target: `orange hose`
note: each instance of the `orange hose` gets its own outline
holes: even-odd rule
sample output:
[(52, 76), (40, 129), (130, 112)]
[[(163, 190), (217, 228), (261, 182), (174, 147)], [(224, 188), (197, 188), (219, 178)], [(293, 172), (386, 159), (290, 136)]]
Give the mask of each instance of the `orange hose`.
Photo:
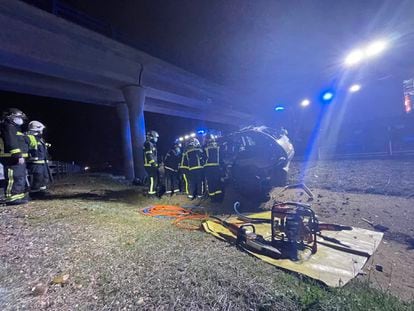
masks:
[(196, 213), (189, 209), (183, 208), (179, 206), (167, 205), (155, 205), (141, 210), (140, 209), (140, 213), (146, 216), (159, 217), (157, 216), (176, 218), (173, 222), (174, 225), (180, 228), (190, 230), (197, 230), (201, 228), (201, 222), (209, 218), (207, 214)]

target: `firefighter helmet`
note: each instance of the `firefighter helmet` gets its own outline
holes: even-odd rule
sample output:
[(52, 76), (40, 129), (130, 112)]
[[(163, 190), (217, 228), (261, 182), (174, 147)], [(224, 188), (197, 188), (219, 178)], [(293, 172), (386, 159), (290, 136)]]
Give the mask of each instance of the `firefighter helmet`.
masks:
[(216, 142), (216, 138), (218, 137), (212, 134), (211, 134), (207, 136), (205, 140), (206, 145), (207, 144), (211, 144), (215, 142)]
[(173, 145), (173, 148), (182, 148), (182, 143), (180, 141), (176, 140)]
[(157, 132), (153, 130), (147, 132), (147, 139), (152, 142), (156, 143), (158, 140), (159, 136), (158, 132)]
[(191, 138), (188, 144), (189, 146), (198, 147), (200, 146), (200, 143), (198, 139), (196, 138)]
[(7, 119), (12, 120), (15, 118), (20, 118), (24, 120), (28, 119), (27, 118), (25, 114), (20, 110), (16, 108), (9, 108), (3, 112), (2, 119)]
[(181, 152), (182, 147), (182, 143), (181, 142), (177, 140), (178, 141), (175, 141), (172, 147), (172, 148), (176, 154), (180, 154)]
[(38, 133), (42, 133), (43, 131), (46, 127), (45, 125), (38, 121), (31, 121), (28, 126), (28, 130), (32, 132)]

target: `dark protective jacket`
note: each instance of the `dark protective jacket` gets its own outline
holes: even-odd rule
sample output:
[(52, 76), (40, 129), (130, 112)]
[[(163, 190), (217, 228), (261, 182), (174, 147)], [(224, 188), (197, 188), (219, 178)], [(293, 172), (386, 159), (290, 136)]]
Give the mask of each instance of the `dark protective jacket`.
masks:
[(188, 160), (186, 154), (186, 152), (183, 152), (181, 155), (181, 161), (179, 165), (179, 169), (184, 170), (188, 170)]
[(205, 162), (204, 166), (206, 167), (211, 166), (219, 166), (220, 164), (220, 147), (218, 144), (214, 143), (206, 146), (204, 149)]
[(191, 170), (202, 169), (204, 164), (204, 158), (202, 149), (197, 147), (189, 147), (184, 154), (185, 160), (187, 163), (188, 168), (191, 172)]
[(144, 166), (147, 167), (155, 166), (156, 168), (158, 165), (157, 154), (157, 150), (156, 145), (149, 141), (145, 141), (144, 146)]
[(47, 163), (48, 157), (48, 151), (47, 149), (50, 145), (46, 143), (40, 135), (35, 135), (28, 133), (26, 133), (29, 143), (29, 157), (28, 161), (29, 163), (38, 164), (43, 164)]
[(174, 150), (176, 149), (171, 149), (166, 155), (164, 161), (164, 166), (166, 170), (168, 170), (176, 172), (178, 171), (179, 165), (181, 160), (181, 156)]
[(0, 157), (7, 158), (14, 157), (12, 158), (28, 157), (28, 152), (29, 146), (27, 136), (20, 131), (20, 127), (13, 124), (7, 120), (1, 122), (0, 129), (2, 142), (0, 142)]

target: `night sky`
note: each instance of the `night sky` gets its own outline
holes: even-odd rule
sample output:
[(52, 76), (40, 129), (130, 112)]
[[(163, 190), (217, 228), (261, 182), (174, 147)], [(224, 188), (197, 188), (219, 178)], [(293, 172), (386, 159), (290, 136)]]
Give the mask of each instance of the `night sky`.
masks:
[[(138, 42), (143, 50), (211, 80), (254, 97), (255, 101), (247, 108), (271, 122), (270, 111), (277, 104), (295, 107), (304, 96), (316, 101), (324, 88), (332, 87), (341, 92), (348, 84), (356, 81), (364, 86), (364, 92), (346, 100), (347, 107), (346, 118), (353, 122), (357, 117), (362, 121), (366, 114), (378, 119), (386, 115), (397, 115), (402, 113), (402, 80), (414, 77), (414, 59), (411, 54), (414, 49), (414, 0), (368, 0), (360, 1), (338, 0), (320, 0), (316, 1), (300, 0), (240, 0), (234, 1), (208, 0), (185, 0), (173, 1), (151, 0), (67, 0), (74, 6), (101, 20), (110, 22), (113, 28)], [(365, 43), (384, 37), (392, 42), (388, 52), (355, 70), (345, 72), (341, 62), (349, 51)]]
[[(340, 114), (335, 122), (343, 125), (356, 123), (385, 124), (403, 116), (402, 80), (414, 77), (414, 0), (367, 0), (363, 1), (331, 0), (310, 1), (304, 0), (243, 0), (231, 1), (209, 0), (182, 0), (172, 1), (150, 0), (65, 0), (69, 5), (95, 18), (104, 25), (139, 45), (142, 50), (210, 80), (233, 89), (254, 99), (245, 109), (272, 126), (286, 125), (293, 136), (305, 128), (309, 133), (315, 125), (321, 107), (318, 103), (322, 90), (333, 89), (337, 98), (335, 104)], [(0, 92), (1, 107), (19, 107), (31, 117), (47, 124), (49, 131), (48, 136), (53, 145), (52, 155), (60, 160), (75, 161), (88, 165), (104, 166), (106, 161), (117, 167), (121, 159), (121, 149), (119, 136), (119, 124), (114, 108), (4, 92)], [(155, 129), (161, 133), (161, 154), (165, 151), (176, 137), (202, 127), (229, 129), (225, 126), (167, 116), (145, 113), (147, 129)], [(390, 41), (390, 48), (381, 56), (356, 69), (345, 71), (342, 64), (345, 55), (352, 49), (371, 40), (385, 38)], [(352, 97), (346, 95), (346, 87), (353, 82), (361, 83), (363, 89)], [(310, 98), (315, 105), (304, 112), (297, 106), (304, 97)], [(282, 114), (276, 114), (273, 108), (277, 105), (284, 105), (287, 110)], [(27, 0), (47, 8), (50, 0)]]

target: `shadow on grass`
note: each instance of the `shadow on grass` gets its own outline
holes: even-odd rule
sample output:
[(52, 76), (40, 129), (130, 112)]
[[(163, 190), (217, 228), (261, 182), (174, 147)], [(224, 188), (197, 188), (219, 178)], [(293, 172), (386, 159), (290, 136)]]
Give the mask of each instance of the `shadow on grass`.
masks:
[(144, 194), (140, 191), (135, 189), (128, 189), (124, 190), (116, 190), (118, 191), (110, 190), (94, 190), (86, 192), (82, 192), (70, 194), (50, 194), (45, 196), (40, 199), (48, 201), (59, 200), (71, 200), (78, 199), (82, 200), (101, 201), (124, 201), (122, 200), (128, 201), (131, 197), (135, 197)]
[(383, 235), (386, 240), (390, 240), (398, 243), (408, 245), (407, 250), (413, 250), (414, 248), (414, 237), (400, 232), (387, 232)]

